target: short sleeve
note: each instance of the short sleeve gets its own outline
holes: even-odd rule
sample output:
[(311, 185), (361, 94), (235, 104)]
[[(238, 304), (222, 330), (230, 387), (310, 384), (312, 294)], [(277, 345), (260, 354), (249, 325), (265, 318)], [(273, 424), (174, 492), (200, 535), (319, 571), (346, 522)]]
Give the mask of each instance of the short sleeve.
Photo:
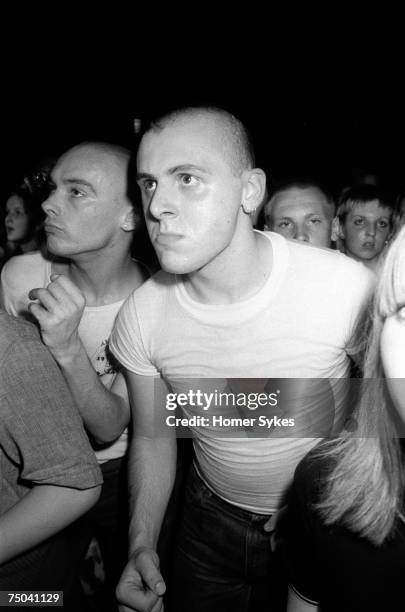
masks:
[(28, 310), (28, 305), (30, 301), (28, 296), (31, 289), (38, 287), (44, 287), (49, 283), (50, 263), (44, 258), (40, 252), (32, 252), (13, 257), (6, 262), (1, 272), (1, 290), (3, 307), (10, 315), (19, 316), (32, 321), (32, 318)]
[(149, 376), (156, 376), (160, 374), (153, 364), (145, 348), (145, 339), (150, 332), (150, 321), (139, 321), (136, 305), (136, 301), (133, 293), (127, 299), (120, 310), (116, 319), (114, 327), (109, 340), (109, 349), (122, 365), (130, 371), (140, 375)]
[(16, 301), (12, 284), (10, 281), (12, 277), (13, 258), (10, 261), (6, 263), (2, 269), (1, 274), (1, 300), (3, 308), (10, 314), (17, 316), (18, 312)]
[(15, 464), (20, 466), (20, 478), (31, 483), (54, 485), (82, 489), (90, 488), (101, 484), (102, 478), (94, 452), (91, 447), (80, 416), (61, 372), (48, 351), (38, 339), (25, 339), (14, 344), (1, 365), (1, 390), (0, 403), (2, 420), (0, 442), (3, 450)]

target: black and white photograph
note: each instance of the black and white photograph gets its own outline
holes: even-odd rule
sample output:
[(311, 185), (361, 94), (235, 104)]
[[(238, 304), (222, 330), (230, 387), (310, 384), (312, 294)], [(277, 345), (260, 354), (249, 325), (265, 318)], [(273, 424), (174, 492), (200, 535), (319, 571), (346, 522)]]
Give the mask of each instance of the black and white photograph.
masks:
[(243, 72), (238, 81), (232, 68), (214, 83), (200, 70), (170, 69), (159, 85), (159, 70), (102, 80), (79, 66), (48, 81), (45, 64), (9, 79), (2, 114), (3, 164), (0, 219), (0, 607), (59, 607), (72, 612), (362, 612), (401, 610), (405, 556), (405, 100), (400, 77), (384, 84), (358, 73), (355, 79), (320, 74), (315, 81), (306, 75)]

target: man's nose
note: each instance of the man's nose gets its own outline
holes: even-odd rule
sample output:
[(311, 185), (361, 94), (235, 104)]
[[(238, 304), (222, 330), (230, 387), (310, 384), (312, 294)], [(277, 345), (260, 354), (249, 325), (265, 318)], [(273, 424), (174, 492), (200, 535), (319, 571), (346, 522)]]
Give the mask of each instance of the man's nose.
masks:
[(304, 225), (297, 225), (295, 229), (295, 233), (294, 237), (295, 239), (300, 241), (309, 242), (309, 237), (307, 229)]
[(154, 192), (150, 201), (148, 209), (150, 214), (156, 219), (160, 219), (165, 216), (171, 216), (177, 214), (177, 209), (174, 201), (174, 197), (171, 193), (169, 189), (157, 186)]
[(41, 206), (44, 212), (48, 215), (56, 215), (60, 213), (60, 205), (56, 196), (54, 192), (48, 196), (48, 197), (42, 204)]

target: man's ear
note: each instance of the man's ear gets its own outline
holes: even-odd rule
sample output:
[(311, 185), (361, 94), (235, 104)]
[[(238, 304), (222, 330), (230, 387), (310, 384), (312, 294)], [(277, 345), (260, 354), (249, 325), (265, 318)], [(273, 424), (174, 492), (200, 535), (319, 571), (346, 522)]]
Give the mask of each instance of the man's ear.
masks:
[(246, 214), (252, 214), (262, 203), (265, 195), (266, 185), (266, 177), (264, 171), (258, 168), (249, 170), (245, 170), (243, 180), (244, 182), (241, 205), (243, 210)]
[(134, 209), (131, 207), (126, 214), (121, 225), (121, 228), (125, 231), (134, 231), (137, 225), (137, 216)]
[(340, 238), (340, 240), (344, 240), (345, 236), (344, 235), (344, 231), (341, 223), (338, 217), (336, 216), (335, 216), (332, 221), (331, 230), (331, 241), (333, 242), (337, 242)]

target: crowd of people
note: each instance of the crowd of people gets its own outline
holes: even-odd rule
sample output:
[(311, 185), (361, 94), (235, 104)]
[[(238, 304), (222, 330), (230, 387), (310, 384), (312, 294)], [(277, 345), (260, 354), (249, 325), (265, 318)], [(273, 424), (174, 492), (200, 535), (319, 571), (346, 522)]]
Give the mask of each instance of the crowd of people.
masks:
[[(53, 163), (46, 180), (35, 183), (27, 176), (5, 202), (1, 281), (0, 400), (0, 590), (63, 590), (65, 610), (160, 612), (236, 612), (393, 609), (393, 603), (401, 594), (401, 576), (405, 568), (405, 474), (403, 438), (405, 434), (405, 213), (403, 193), (393, 200), (378, 185), (348, 185), (336, 199), (322, 184), (303, 178), (266, 186), (266, 175), (256, 164), (253, 145), (243, 124), (225, 109), (211, 107), (182, 108), (155, 119), (142, 133), (136, 152), (106, 142), (85, 142), (72, 147)], [(84, 561), (94, 540), (101, 552), (103, 575), (97, 600), (85, 590)], [(362, 377), (354, 390), (349, 380), (355, 366)]]

